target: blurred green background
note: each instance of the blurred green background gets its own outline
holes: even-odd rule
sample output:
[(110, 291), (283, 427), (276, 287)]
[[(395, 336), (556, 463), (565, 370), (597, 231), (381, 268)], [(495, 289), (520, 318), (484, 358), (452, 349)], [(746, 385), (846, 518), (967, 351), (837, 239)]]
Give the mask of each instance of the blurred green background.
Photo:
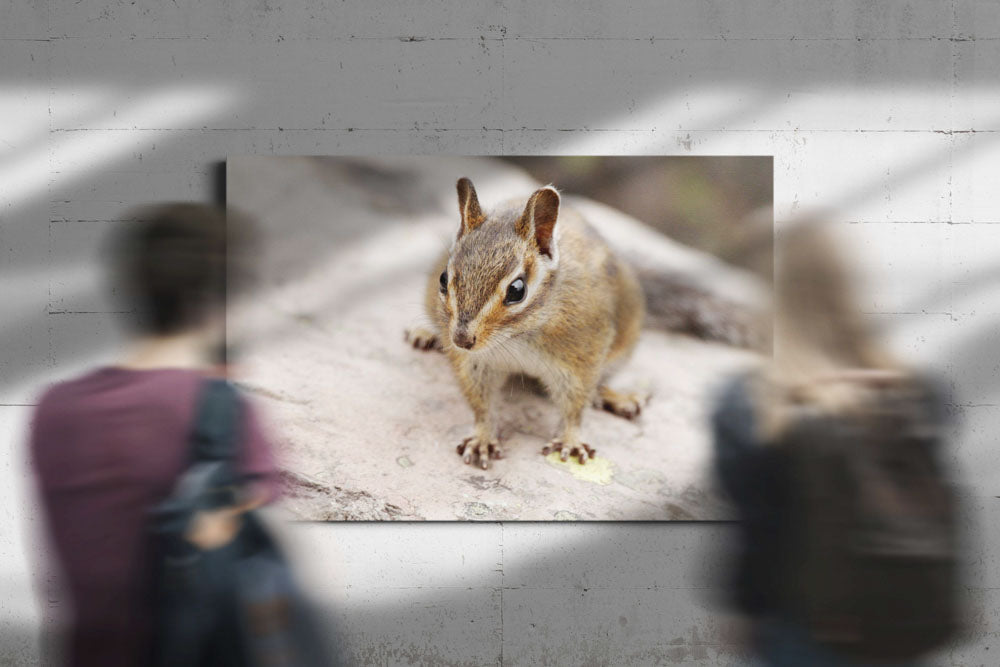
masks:
[(564, 193), (582, 195), (616, 208), (655, 228), (676, 241), (713, 254), (735, 265), (752, 270), (770, 281), (773, 215), (773, 158), (769, 156), (516, 156), (503, 158), (524, 169), (541, 182), (550, 183)]

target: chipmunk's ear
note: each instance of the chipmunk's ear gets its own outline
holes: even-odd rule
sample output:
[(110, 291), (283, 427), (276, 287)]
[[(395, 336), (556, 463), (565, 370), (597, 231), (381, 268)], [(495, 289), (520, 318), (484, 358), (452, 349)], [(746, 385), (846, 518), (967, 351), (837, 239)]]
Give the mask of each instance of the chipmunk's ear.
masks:
[(533, 239), (539, 251), (550, 258), (553, 257), (552, 246), (554, 229), (558, 214), (560, 199), (558, 192), (552, 186), (547, 186), (534, 192), (528, 201), (524, 212), (516, 224), (516, 231), (525, 239)]
[(468, 232), (474, 229), (485, 221), (485, 217), (481, 210), (476, 191), (470, 179), (464, 176), (458, 180), (456, 185), (461, 222), (461, 226), (458, 235), (459, 238)]

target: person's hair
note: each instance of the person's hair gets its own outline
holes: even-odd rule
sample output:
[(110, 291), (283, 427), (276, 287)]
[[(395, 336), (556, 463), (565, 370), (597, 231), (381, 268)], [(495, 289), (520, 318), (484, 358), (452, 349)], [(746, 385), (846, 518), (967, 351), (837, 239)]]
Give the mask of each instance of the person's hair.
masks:
[[(205, 323), (209, 316), (224, 309), (228, 290), (231, 294), (244, 286), (246, 253), (253, 240), (252, 223), (246, 218), (226, 211), (220, 207), (194, 203), (172, 203), (148, 207), (134, 212), (133, 219), (112, 242), (114, 281), (136, 314), (135, 325), (141, 333), (162, 335), (175, 333), (195, 328)], [(229, 276), (227, 287), (227, 263)]]
[(807, 222), (781, 232), (777, 244), (773, 319), (774, 357), (769, 369), (761, 377), (758, 386), (758, 405), (762, 414), (761, 433), (770, 438), (776, 438), (800, 409), (835, 414), (845, 414), (865, 407), (873, 387), (870, 383), (836, 381), (837, 375), (849, 370), (897, 372), (901, 368), (884, 348), (860, 311), (849, 271), (825, 227), (821, 223)]

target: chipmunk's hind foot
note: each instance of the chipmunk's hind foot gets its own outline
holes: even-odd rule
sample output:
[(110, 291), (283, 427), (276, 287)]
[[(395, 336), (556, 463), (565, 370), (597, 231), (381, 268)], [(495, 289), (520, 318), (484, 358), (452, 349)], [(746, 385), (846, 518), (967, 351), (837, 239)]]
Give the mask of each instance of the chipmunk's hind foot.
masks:
[(437, 334), (430, 330), (422, 327), (415, 327), (404, 331), (404, 339), (411, 344), (414, 348), (424, 350), (443, 350)]
[(557, 440), (553, 440), (542, 449), (542, 454), (546, 456), (555, 451), (560, 453), (560, 459), (564, 462), (568, 461), (570, 456), (576, 457), (580, 464), (584, 464), (596, 455), (596, 450), (586, 444), (582, 443), (578, 445), (569, 445)]
[(491, 442), (480, 438), (476, 436), (472, 436), (464, 439), (457, 447), (457, 454), (463, 458), (464, 463), (471, 465), (478, 465), (484, 470), (489, 469), (489, 462), (492, 458), (498, 460), (504, 457), (498, 442)]
[(638, 392), (619, 392), (606, 386), (599, 386), (598, 395), (594, 406), (631, 421), (640, 415), (642, 408), (649, 400), (649, 394)]

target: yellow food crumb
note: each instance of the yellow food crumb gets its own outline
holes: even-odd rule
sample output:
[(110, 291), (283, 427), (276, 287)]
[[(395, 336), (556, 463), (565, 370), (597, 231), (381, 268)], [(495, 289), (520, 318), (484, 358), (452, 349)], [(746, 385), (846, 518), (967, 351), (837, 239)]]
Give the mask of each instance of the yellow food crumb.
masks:
[(611, 484), (614, 472), (613, 465), (608, 459), (597, 457), (590, 459), (584, 464), (580, 464), (576, 457), (570, 457), (568, 461), (563, 462), (560, 457), (560, 453), (553, 451), (545, 457), (549, 463), (559, 468), (567, 469), (576, 479), (601, 485), (607, 485)]

